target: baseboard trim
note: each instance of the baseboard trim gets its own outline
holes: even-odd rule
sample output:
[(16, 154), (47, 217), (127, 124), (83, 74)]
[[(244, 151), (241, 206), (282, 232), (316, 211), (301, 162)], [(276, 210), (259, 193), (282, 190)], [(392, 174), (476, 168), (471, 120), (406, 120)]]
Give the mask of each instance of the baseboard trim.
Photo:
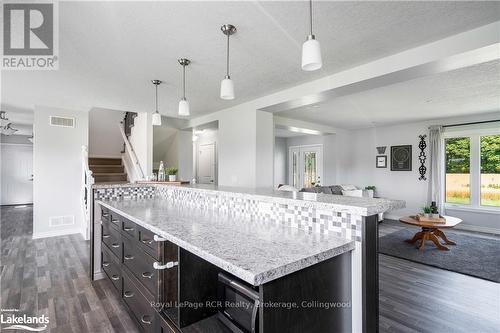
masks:
[(77, 229), (72, 229), (58, 230), (43, 232), (33, 233), (32, 238), (33, 239), (37, 239), (53, 237), (69, 235), (75, 234), (79, 234), (82, 235), (82, 231), (81, 228), (75, 228)]
[(467, 224), (461, 223), (456, 226), (455, 229), (462, 230), (477, 232), (500, 235), (500, 229), (494, 228), (485, 227)]

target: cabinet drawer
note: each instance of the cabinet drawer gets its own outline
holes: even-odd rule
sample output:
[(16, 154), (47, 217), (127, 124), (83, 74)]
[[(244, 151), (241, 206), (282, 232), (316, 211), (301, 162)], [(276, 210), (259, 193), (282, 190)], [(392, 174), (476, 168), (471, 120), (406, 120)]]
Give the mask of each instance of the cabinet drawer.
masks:
[(122, 246), (120, 233), (115, 229), (107, 224), (104, 223), (100, 226), (102, 226), (101, 238), (103, 243), (121, 260), (122, 254)]
[(121, 220), (121, 229), (123, 233), (135, 240), (137, 240), (138, 236), (137, 238), (138, 231), (137, 229), (138, 225), (137, 225), (133, 222), (129, 221), (129, 220), (122, 217)]
[(156, 311), (151, 305), (147, 298), (145, 297), (127, 274), (123, 274), (123, 293), (122, 295), (125, 302), (145, 332), (154, 332), (156, 316)]
[(102, 245), (101, 248), (101, 264), (104, 271), (113, 284), (121, 295), (122, 290), (122, 286), (121, 273), (120, 265), (119, 263), (112, 253), (106, 246)]
[(159, 271), (153, 268), (153, 265), (156, 260), (144, 252), (140, 248), (136, 246), (136, 242), (124, 236), (123, 241), (123, 263), (132, 273), (155, 298), (158, 294), (158, 277)]
[(162, 242), (158, 242), (154, 240), (154, 233), (142, 227), (143, 226), (136, 225), (138, 229), (138, 238), (139, 242), (146, 253), (147, 253), (158, 261), (160, 259), (161, 247)]
[(110, 213), (109, 209), (101, 205), (101, 221), (105, 222), (109, 222), (110, 217)]
[(109, 225), (110, 225), (118, 230), (121, 230), (121, 219), (122, 219), (120, 215), (114, 212), (110, 211)]

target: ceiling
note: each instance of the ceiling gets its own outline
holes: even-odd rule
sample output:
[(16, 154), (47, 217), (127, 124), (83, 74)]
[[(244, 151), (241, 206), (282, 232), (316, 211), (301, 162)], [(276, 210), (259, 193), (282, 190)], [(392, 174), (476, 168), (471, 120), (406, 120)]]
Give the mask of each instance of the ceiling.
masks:
[[(185, 56), (193, 61), (187, 69), (187, 96), (191, 103), (192, 116), (197, 116), (237, 104), (292, 86), (315, 79), (416, 46), (496, 21), (500, 16), (500, 2), (315, 2), (315, 34), (321, 43), (324, 62), (323, 68), (315, 72), (305, 72), (300, 69), (301, 45), (307, 35), (308, 19), (306, 2), (262, 2), (256, 1), (234, 2), (68, 2), (59, 3), (59, 71), (3, 71), (2, 76), (2, 109), (13, 112), (33, 109), (35, 104), (76, 109), (88, 110), (93, 107), (130, 111), (152, 111), (154, 107), (154, 90), (150, 79), (160, 79), (166, 82), (159, 89), (161, 114), (176, 116), (177, 105), (181, 92), (181, 68), (176, 59)], [(231, 75), (235, 82), (237, 99), (223, 102), (218, 96), (220, 81), (225, 73), (225, 39), (218, 27), (225, 23), (235, 24), (239, 30), (231, 39)], [(461, 89), (470, 94), (466, 85), (453, 85), (445, 78), (436, 80), (451, 84), (450, 89)], [(354, 99), (344, 99), (342, 106), (359, 109)], [(407, 87), (413, 89), (425, 89), (427, 85), (410, 82)], [(360, 116), (365, 124), (373, 120), (366, 116)], [(349, 119), (344, 119), (345, 127), (354, 126)], [(434, 101), (441, 101), (440, 97), (429, 93)], [(398, 105), (412, 106), (401, 99)], [(406, 92), (414, 101), (419, 97)], [(392, 119), (388, 113), (384, 119)]]
[(450, 117), (495, 112), (500, 111), (500, 60), (489, 62), (456, 70), (365, 91), (337, 98), (311, 106), (297, 108), (277, 113), (280, 117), (284, 117), (328, 125), (334, 127), (348, 129), (353, 129)]

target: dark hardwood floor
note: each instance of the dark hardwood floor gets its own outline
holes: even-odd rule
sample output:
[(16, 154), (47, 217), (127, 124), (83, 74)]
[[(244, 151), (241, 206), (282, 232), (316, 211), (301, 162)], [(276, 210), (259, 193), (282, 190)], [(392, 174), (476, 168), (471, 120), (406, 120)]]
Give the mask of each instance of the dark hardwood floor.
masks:
[[(88, 277), (89, 244), (79, 235), (65, 236), (32, 240), (32, 206), (22, 208), (0, 207), (1, 261), (1, 308), (20, 308), (20, 313), (46, 315), (50, 317), (49, 332), (138, 332), (136, 327), (109, 283), (105, 279), (91, 283)], [(434, 333), (457, 332), (500, 332), (500, 284), (380, 254), (380, 332), (430, 332)], [(380, 225), (380, 236), (403, 228), (397, 222), (387, 221)]]
[(91, 283), (88, 275), (89, 263), (89, 242), (84, 241), (81, 235), (73, 235), (32, 240), (33, 211), (32, 206), (22, 207), (0, 207), (1, 261), (1, 309), (20, 309), (19, 314), (34, 315), (45, 315), (49, 317), (49, 332), (139, 332), (119, 299), (118, 295), (113, 292), (111, 284), (105, 279)]
[[(379, 258), (380, 319), (379, 317), (380, 332), (413, 332), (456, 333), (463, 332), (473, 333), (500, 332), (500, 284), (485, 280), (401, 259), (381, 254)], [(407, 227), (396, 221), (385, 221), (379, 225), (379, 237)], [(498, 237), (482, 234), (483, 237), (500, 239)]]

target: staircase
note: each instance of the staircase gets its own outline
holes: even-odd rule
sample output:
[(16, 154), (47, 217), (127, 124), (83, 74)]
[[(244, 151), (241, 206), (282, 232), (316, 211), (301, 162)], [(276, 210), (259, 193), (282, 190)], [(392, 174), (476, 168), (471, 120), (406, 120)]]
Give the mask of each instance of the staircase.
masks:
[(127, 183), (127, 175), (122, 164), (122, 158), (89, 158), (89, 168), (92, 172), (92, 176), (94, 177), (95, 183), (114, 182), (112, 183), (122, 182)]

